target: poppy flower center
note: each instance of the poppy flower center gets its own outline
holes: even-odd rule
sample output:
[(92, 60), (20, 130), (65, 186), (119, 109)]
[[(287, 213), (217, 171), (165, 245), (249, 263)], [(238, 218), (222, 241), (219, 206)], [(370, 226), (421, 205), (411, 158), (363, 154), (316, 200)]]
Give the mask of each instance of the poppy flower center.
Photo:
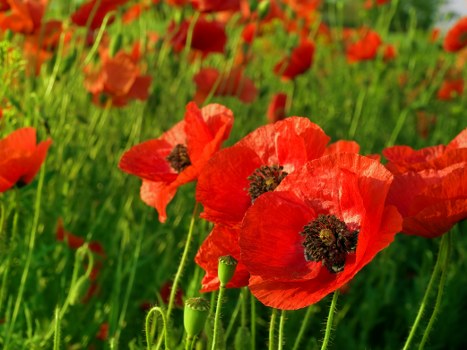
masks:
[(251, 184), (247, 190), (251, 198), (251, 201), (254, 202), (258, 197), (264, 193), (274, 190), (288, 174), (287, 172), (283, 171), (283, 165), (275, 165), (269, 166), (263, 165), (257, 169), (247, 178)]
[(177, 144), (171, 152), (166, 158), (166, 159), (170, 164), (173, 169), (179, 173), (181, 172), (187, 167), (191, 165), (191, 161), (188, 154), (187, 148), (186, 146), (181, 144)]
[(319, 215), (316, 219), (305, 225), (301, 234), (305, 236), (305, 240), (302, 244), (304, 248), (305, 258), (308, 261), (322, 262), (329, 272), (336, 273), (343, 271), (347, 254), (355, 252), (357, 244), (359, 231), (350, 231), (347, 227), (345, 223), (333, 215)]

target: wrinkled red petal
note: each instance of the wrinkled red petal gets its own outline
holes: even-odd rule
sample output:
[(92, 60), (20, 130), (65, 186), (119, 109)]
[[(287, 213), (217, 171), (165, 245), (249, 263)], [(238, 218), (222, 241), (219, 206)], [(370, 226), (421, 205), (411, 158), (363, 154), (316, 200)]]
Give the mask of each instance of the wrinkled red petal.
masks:
[(156, 209), (159, 215), (160, 222), (164, 223), (167, 218), (166, 207), (173, 198), (176, 192), (177, 187), (167, 183), (163, 182), (155, 182), (142, 179), (143, 181), (140, 192), (141, 198), (146, 204)]

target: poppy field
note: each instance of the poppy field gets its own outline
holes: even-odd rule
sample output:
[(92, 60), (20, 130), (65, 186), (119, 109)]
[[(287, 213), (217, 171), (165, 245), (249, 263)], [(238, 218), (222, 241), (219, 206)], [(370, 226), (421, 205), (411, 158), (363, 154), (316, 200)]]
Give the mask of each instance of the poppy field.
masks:
[(442, 2), (409, 0), (93, 0), (71, 1), (37, 0), (0, 0), (0, 349), (148, 349), (276, 350), (330, 349), (466, 349), (465, 320), (467, 313), (467, 98), (463, 84), (467, 76), (467, 17), (451, 13), (449, 25), (438, 28)]

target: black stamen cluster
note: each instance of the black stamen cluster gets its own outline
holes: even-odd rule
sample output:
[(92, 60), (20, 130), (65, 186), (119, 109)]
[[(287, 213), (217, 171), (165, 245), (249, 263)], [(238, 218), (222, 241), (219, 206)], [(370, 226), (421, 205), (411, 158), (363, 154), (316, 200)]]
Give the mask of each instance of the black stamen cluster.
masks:
[(247, 179), (250, 181), (250, 185), (247, 190), (253, 203), (258, 197), (264, 193), (274, 190), (288, 174), (287, 172), (283, 171), (283, 165), (274, 165), (270, 166), (262, 165), (261, 167), (256, 169)]
[(339, 220), (335, 215), (319, 215), (316, 219), (304, 226), (304, 228), (301, 234), (305, 236), (305, 240), (302, 244), (305, 249), (305, 257), (307, 261), (313, 261), (317, 262), (322, 261), (323, 265), (332, 273), (337, 273), (343, 271), (347, 253), (355, 253), (357, 244), (359, 231), (350, 231), (344, 222)]
[(191, 165), (191, 161), (188, 154), (186, 146), (181, 144), (177, 144), (171, 152), (166, 158), (166, 159), (170, 164), (173, 169), (179, 173), (183, 171), (185, 168)]

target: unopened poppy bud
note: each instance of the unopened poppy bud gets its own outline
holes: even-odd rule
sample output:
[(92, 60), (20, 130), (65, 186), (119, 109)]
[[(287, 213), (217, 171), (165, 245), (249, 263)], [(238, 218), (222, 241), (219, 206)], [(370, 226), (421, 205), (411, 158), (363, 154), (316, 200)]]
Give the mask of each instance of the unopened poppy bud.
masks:
[(206, 299), (201, 297), (195, 298), (189, 298), (185, 303), (184, 316), (184, 324), (185, 330), (189, 338), (193, 337), (199, 334), (203, 330), (206, 320), (208, 316), (210, 307), (209, 303)]
[(268, 0), (262, 0), (258, 5), (258, 15), (260, 19), (263, 19), (268, 15), (270, 7), (270, 1)]
[(219, 258), (218, 270), (218, 276), (221, 286), (225, 286), (232, 278), (235, 272), (238, 263), (236, 259), (229, 255), (225, 256), (223, 256)]
[(7, 29), (4, 33), (4, 39), (7, 41), (11, 41), (13, 37), (13, 31), (9, 29)]
[(118, 33), (116, 37), (113, 38), (111, 43), (110, 50), (110, 56), (113, 57), (114, 57), (117, 52), (121, 49), (123, 42), (123, 35), (120, 33)]

